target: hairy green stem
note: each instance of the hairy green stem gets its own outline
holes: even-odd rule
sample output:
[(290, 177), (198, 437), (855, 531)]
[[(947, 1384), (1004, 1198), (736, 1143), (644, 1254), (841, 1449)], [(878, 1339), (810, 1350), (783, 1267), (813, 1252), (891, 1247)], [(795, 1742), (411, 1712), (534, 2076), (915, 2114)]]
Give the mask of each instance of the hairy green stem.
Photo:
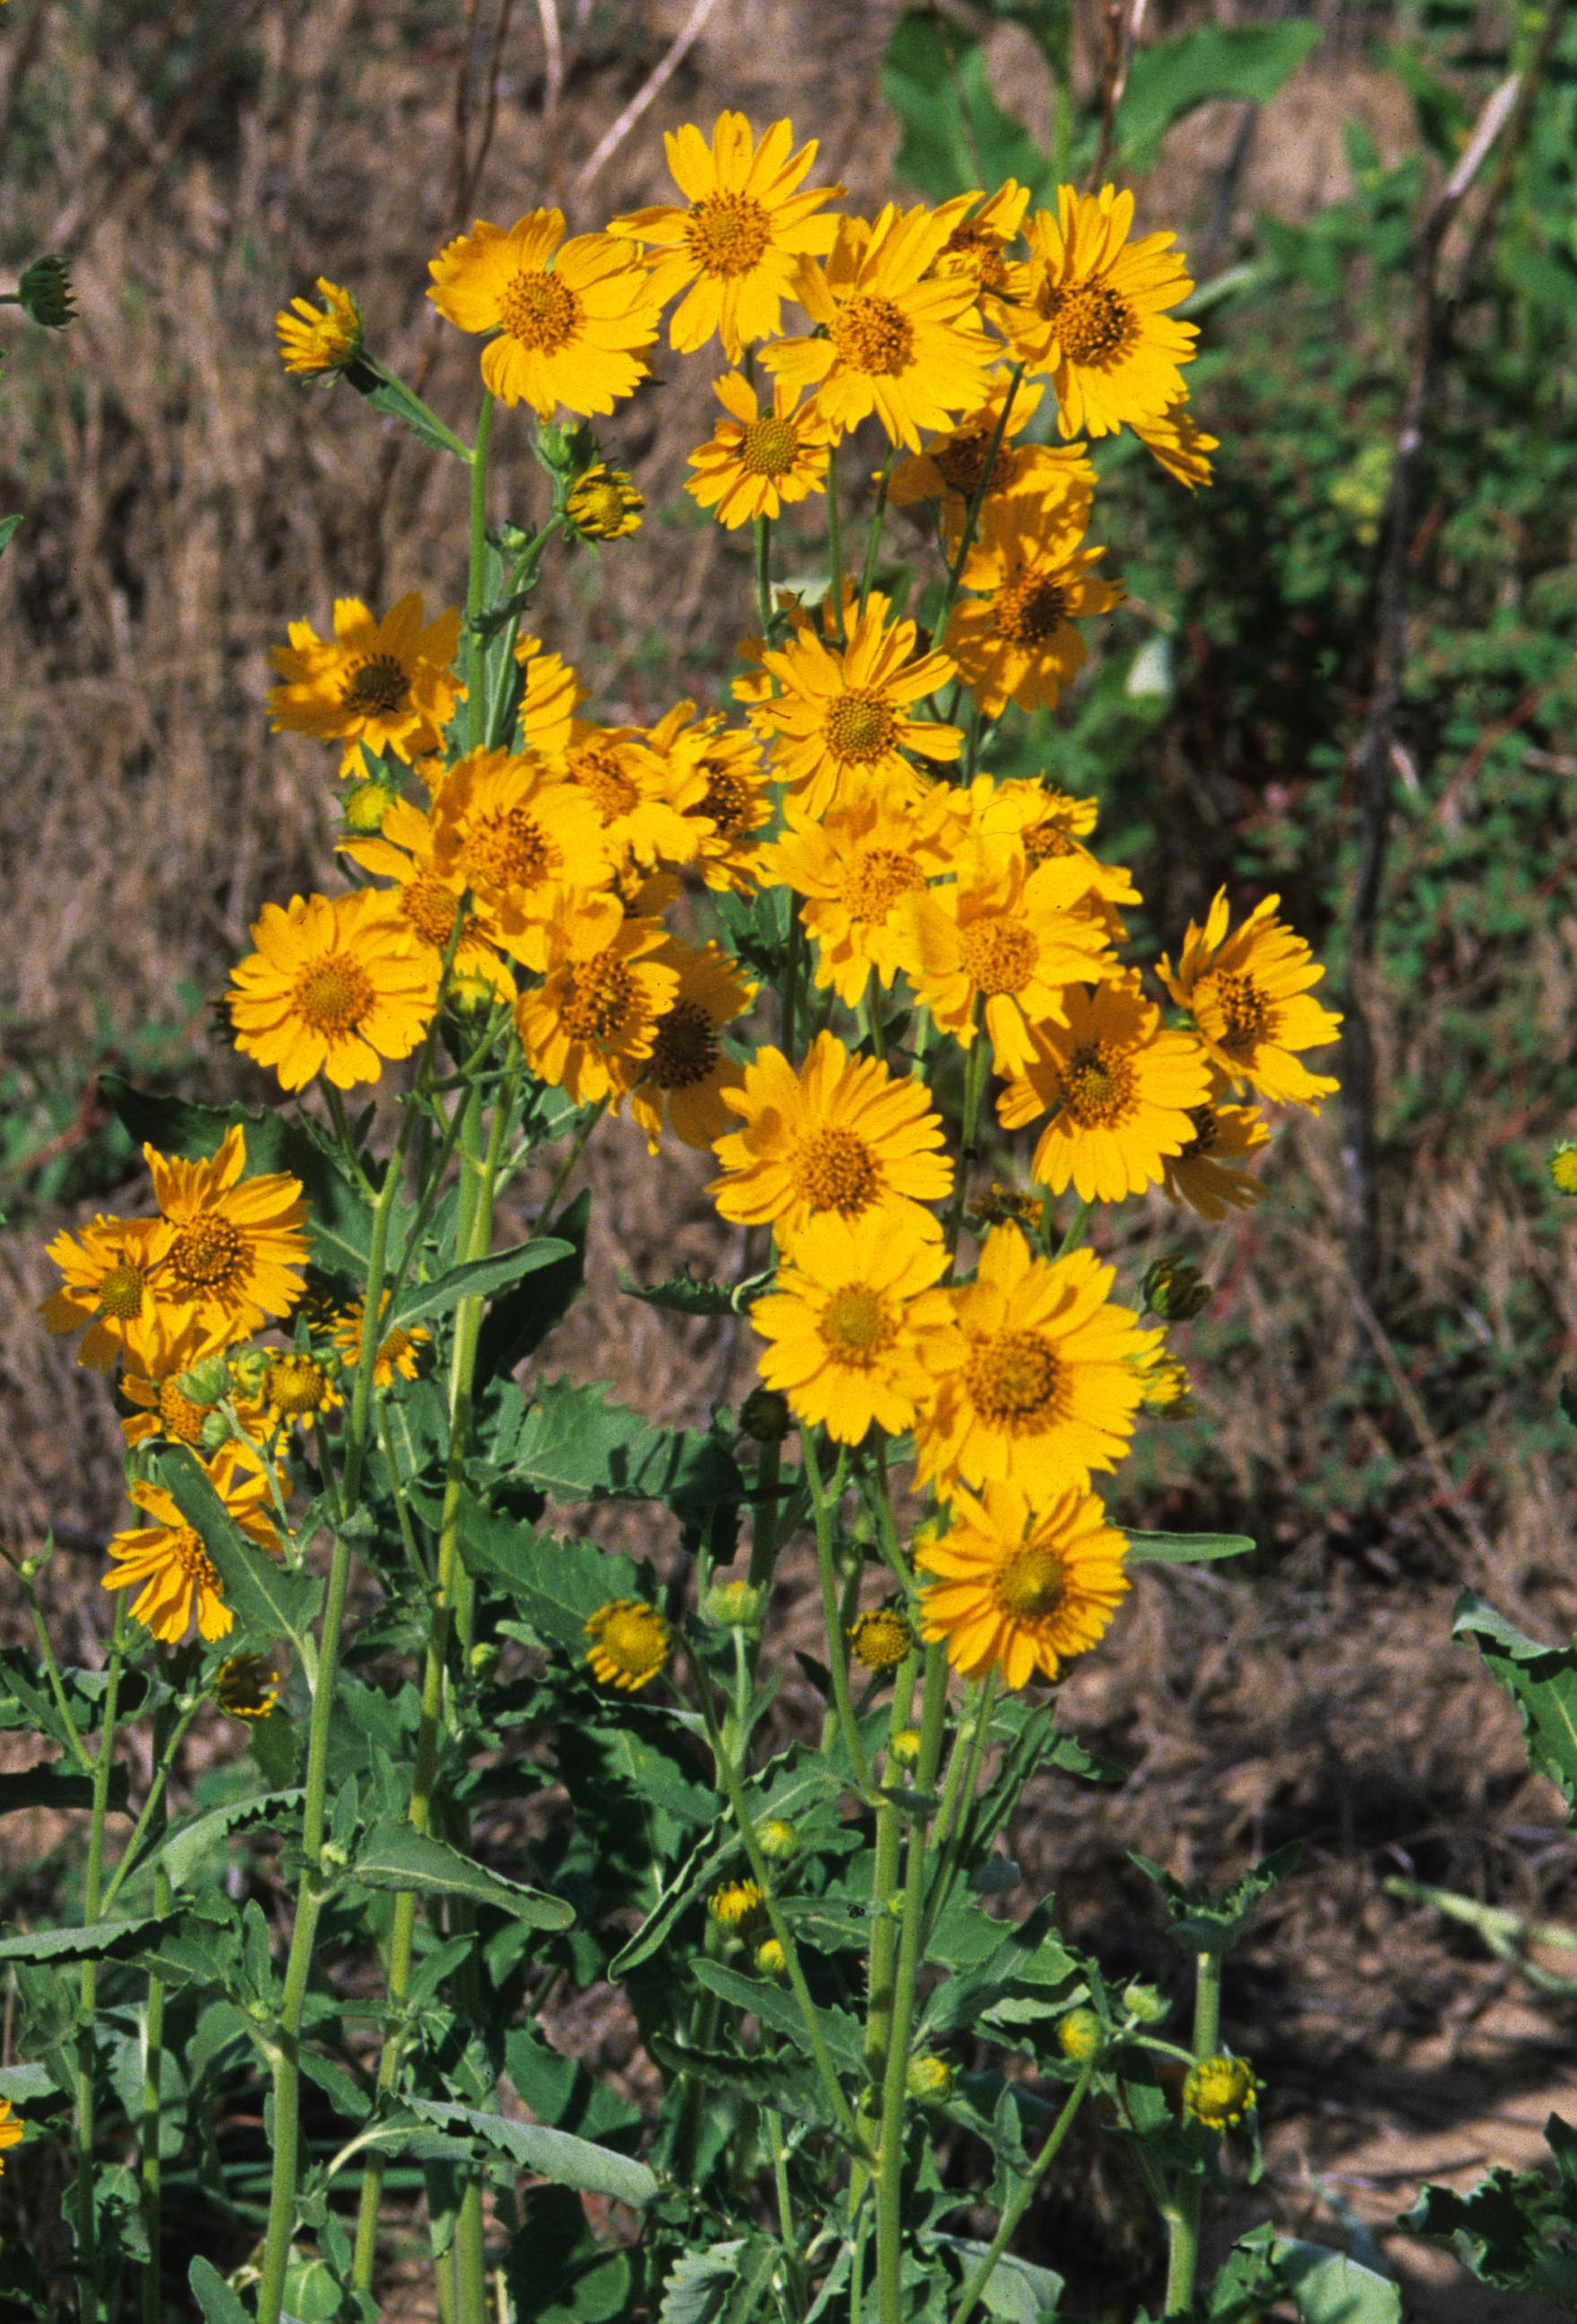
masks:
[[(77, 2043), (76, 2078), (77, 2176), (73, 2191), (78, 2275), (78, 2311), (85, 2324), (97, 2324), (102, 2312), (97, 2246), (94, 2152), (96, 2126), (96, 1965), (89, 1960), (82, 1966), (79, 1990), (81, 2022)], [(101, 1916), (105, 1828), (125, 1640), (125, 1600), (117, 1598), (107, 1673), (98, 1751), (95, 1759), (83, 1919), (84, 1927), (91, 1927)]]
[(492, 392), (484, 389), (478, 418), (475, 443), (471, 458), (470, 499), (470, 536), (465, 636), (465, 663), (467, 686), (466, 726), (471, 748), (478, 748), (484, 740), (486, 717), (483, 687), (486, 665), (485, 644), (478, 624), (486, 595), (487, 560), (486, 521), (488, 456), (494, 406)]
[(755, 520), (755, 574), (758, 612), (761, 623), (764, 648), (769, 643), (773, 609), (770, 574), (771, 554), (771, 519), (764, 515)]
[[(874, 1909), (866, 1977), (866, 2016), (863, 2049), (870, 2087), (861, 2107), (861, 2124), (868, 2137), (874, 2095), (884, 2079), (893, 2023), (894, 1981), (900, 1927), (890, 1908), (897, 1902), (903, 1821), (903, 1808), (896, 1798), (885, 1796), (876, 1815), (870, 1904)], [(909, 1724), (918, 1669), (918, 1658), (911, 1653), (896, 1672), (889, 1716), (888, 1749), (884, 1769), (884, 1790), (894, 1789), (900, 1772), (892, 1754), (892, 1742)]]
[(29, 1564), (19, 1560), (0, 1545), (0, 1561), (9, 1567), (20, 1583), (56, 1708), (65, 1728), (69, 1748), (81, 1772), (92, 1775), (95, 1763), (86, 1746), (65, 1692), (60, 1667), (47, 1630)]
[(100, 1903), (100, 1914), (106, 1914), (128, 1877), (137, 1868), (137, 1860), (144, 1840), (156, 1835), (163, 1822), (167, 1787), (181, 1743), (202, 1705), (201, 1698), (190, 1703), (172, 1724), (164, 1720), (163, 1729), (156, 1723), (153, 1746), (157, 1756), (148, 1794), (126, 1846), (123, 1851)]
[(863, 567), (858, 600), (858, 613), (863, 616), (874, 583), (891, 477), (897, 447), (894, 446), (890, 449), (878, 476)]
[[(161, 1978), (150, 1975), (142, 2032), (142, 2101), (139, 2153), (141, 2209), (149, 2256), (142, 2271), (142, 2304), (143, 2324), (163, 2324), (162, 2269), (162, 2196), (160, 2141), (164, 2007), (165, 1989)], [(165, 1824), (165, 1780), (188, 1720), (171, 1721), (168, 1704), (157, 1712), (151, 1739), (158, 1770), (121, 1868), (129, 1864), (144, 1831), (157, 1833)], [(169, 1910), (172, 1895), (169, 1877), (161, 1864), (155, 1871), (153, 1908), (160, 1914)]]
[(804, 1474), (811, 1496), (821, 1585), (837, 1718), (857, 1788), (863, 1793), (869, 1789), (869, 1766), (855, 1718), (848, 1680), (848, 1645), (839, 1601), (834, 1556), (834, 1519), (844, 1480), (847, 1453), (841, 1451), (830, 1487), (824, 1484), (815, 1447), (813, 1429), (806, 1427), (800, 1432)]
[(831, 612), (833, 633), (840, 648), (848, 645), (844, 607), (844, 586), (840, 512), (839, 503), (838, 447), (835, 442), (830, 448), (826, 495), (830, 575), (829, 603)]
[(979, 2264), (966, 2282), (951, 2324), (966, 2324), (981, 2301), (1011, 2239), (1061, 2147), (1088, 2091), (1097, 2061), (1093, 2058), (1086, 2061), (1049, 2135), (1001, 2217), (996, 2233)]
[[(1193, 2316), (1204, 2188), (1203, 2168), (1189, 2173), (1179, 2185), (1169, 2221), (1169, 2266), (1163, 2319), (1186, 2319)], [(1192, 2052), (1195, 2061), (1215, 2055), (1219, 2046), (1223, 1956), (1217, 1951), (1201, 1951), (1197, 1957)]]
[(965, 1085), (958, 1172), (953, 1200), (947, 1223), (946, 1244), (955, 1264), (962, 1226), (990, 1054), (990, 1043), (984, 1026), (984, 1000), (976, 1004), (975, 1037), (967, 1053)]

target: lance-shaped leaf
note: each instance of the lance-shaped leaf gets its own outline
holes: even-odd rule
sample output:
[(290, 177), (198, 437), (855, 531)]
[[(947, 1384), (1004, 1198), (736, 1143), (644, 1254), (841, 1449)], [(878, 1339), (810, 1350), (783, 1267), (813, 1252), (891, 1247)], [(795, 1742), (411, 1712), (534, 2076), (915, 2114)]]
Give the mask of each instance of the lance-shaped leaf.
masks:
[[(770, 1980), (749, 1977), (722, 1962), (699, 1958), (691, 1964), (694, 1978), (731, 2006), (754, 2015), (760, 2024), (802, 2047), (806, 2037), (805, 2021), (793, 1993)], [(863, 2036), (859, 2021), (845, 2010), (832, 2007), (817, 2007), (818, 2026), (834, 2061), (856, 2073), (864, 2073)]]
[(494, 1907), (534, 1927), (561, 1932), (573, 1924), (573, 1909), (562, 1899), (534, 1890), (491, 1872), (432, 1836), (418, 1832), (408, 1822), (387, 1820), (375, 1824), (365, 1839), (353, 1866), (354, 1877), (365, 1886), (390, 1890), (455, 1895)]
[(1472, 1641), (1490, 1674), (1516, 1702), (1522, 1722), (1529, 1762), (1558, 1785), (1571, 1809), (1577, 1809), (1577, 1646), (1547, 1646), (1527, 1637), (1472, 1591), (1462, 1592), (1453, 1610), (1452, 1635)]
[(180, 1512), (197, 1535), (219, 1574), (225, 1601), (242, 1624), (271, 1639), (289, 1639), (300, 1652), (322, 1599), (323, 1584), (317, 1577), (300, 1568), (293, 1569), (246, 1536), (234, 1522), (199, 1462), (184, 1445), (160, 1454), (154, 1462), (155, 1481), (170, 1492)]
[(658, 1499), (670, 1505), (684, 1522), (697, 1522), (718, 1504), (743, 1500), (747, 1487), (728, 1449), (716, 1439), (693, 1431), (657, 1428), (628, 1407), (610, 1402), (601, 1383), (577, 1387), (563, 1378), (544, 1383), (524, 1417), (509, 1461), (509, 1476), (561, 1502), (578, 1503), (611, 1498)]
[(191, 2261), (188, 2272), (188, 2284), (206, 2324), (252, 2324), (246, 2306), (210, 2262), (200, 2256)]
[(531, 1274), (574, 1254), (573, 1244), (544, 1236), (450, 1269), (428, 1283), (408, 1285), (402, 1293), (390, 1322), (396, 1326), (409, 1327), (452, 1310), (463, 1298), (491, 1296)]
[(510, 1518), (491, 1514), (468, 1498), (461, 1504), (460, 1536), (463, 1556), (472, 1572), (510, 1592), (535, 1630), (579, 1656), (586, 1654), (586, 1620), (609, 1601), (641, 1596), (643, 1589), (637, 1570), (628, 1559), (589, 1543), (546, 1536)]
[(0, 1935), (0, 1962), (39, 1965), (71, 1960), (84, 1962), (125, 1958), (135, 1952), (181, 1917), (178, 1913), (96, 1923), (87, 1927), (59, 1928)]
[(137, 1869), (153, 1860), (160, 1862), (174, 1888), (184, 1886), (211, 1846), (234, 1831), (260, 1828), (277, 1830), (294, 1821), (306, 1795), (303, 1789), (297, 1787), (254, 1794), (201, 1812), (176, 1822), (139, 1857)]
[(1128, 1563), (1197, 1563), (1217, 1561), (1251, 1554), (1258, 1546), (1252, 1537), (1228, 1534), (1185, 1534), (1169, 1532), (1125, 1530)]
[(638, 2209), (656, 2200), (659, 2184), (653, 2172), (638, 2160), (565, 2132), (446, 2101), (412, 2099), (412, 2110), (430, 2122), (469, 2131), (536, 2175), (576, 2190), (601, 2195)]

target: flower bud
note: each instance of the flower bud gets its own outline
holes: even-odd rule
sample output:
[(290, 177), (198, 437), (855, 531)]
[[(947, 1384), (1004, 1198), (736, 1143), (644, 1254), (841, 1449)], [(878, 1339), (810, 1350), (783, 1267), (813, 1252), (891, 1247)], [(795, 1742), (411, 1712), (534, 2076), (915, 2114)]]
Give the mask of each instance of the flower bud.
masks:
[(715, 1581), (706, 1593), (702, 1608), (704, 1618), (716, 1628), (749, 1630), (759, 1627), (762, 1611), (762, 1592), (746, 1580)]
[(219, 1353), (206, 1357), (178, 1377), (175, 1385), (178, 1393), (192, 1404), (204, 1406), (215, 1405), (228, 1393), (230, 1383), (229, 1365), (225, 1354)]
[(247, 1721), (261, 1720), (271, 1712), (279, 1700), (280, 1674), (266, 1656), (253, 1653), (226, 1657), (214, 1674), (211, 1684), (215, 1702), (230, 1715)]
[(1563, 1139), (1557, 1143), (1547, 1157), (1547, 1174), (1554, 1190), (1563, 1196), (1577, 1196), (1577, 1142)]
[(790, 1431), (792, 1417), (787, 1399), (781, 1392), (758, 1387), (747, 1396), (740, 1409), (739, 1425), (742, 1431), (754, 1441), (764, 1445), (780, 1443)]
[(757, 1947), (755, 1957), (755, 1966), (760, 1975), (775, 1978), (786, 1974), (786, 1957), (784, 1947), (775, 1937), (768, 1937)]
[(721, 1928), (733, 1933), (741, 1933), (760, 1917), (764, 1902), (762, 1890), (755, 1879), (747, 1879), (727, 1883), (708, 1898), (708, 1910), (714, 1922)]
[(353, 832), (365, 835), (380, 832), (385, 816), (398, 802), (398, 795), (390, 785), (375, 777), (354, 782), (343, 798), (342, 805), (346, 825)]
[(1105, 2043), (1105, 2032), (1099, 2015), (1090, 2007), (1078, 2007), (1068, 2013), (1060, 2022), (1058, 2028), (1058, 2040), (1065, 2056), (1081, 2064), (1099, 2055)]
[(913, 1649), (913, 1633), (902, 1610), (895, 1604), (863, 1612), (849, 1628), (848, 1633), (854, 1659), (867, 1670), (878, 1675), (900, 1665)]
[(888, 1747), (889, 1756), (901, 1766), (909, 1766), (916, 1764), (920, 1753), (921, 1739), (920, 1729), (910, 1727), (899, 1730), (892, 1736)]
[(198, 1430), (198, 1445), (204, 1452), (216, 1452), (233, 1440), (234, 1433), (230, 1417), (223, 1411), (212, 1410), (205, 1415)]
[(799, 1852), (802, 1843), (802, 1835), (799, 1827), (790, 1820), (774, 1817), (763, 1821), (757, 1831), (757, 1840), (763, 1854), (770, 1860), (785, 1860), (793, 1858)]
[(587, 469), (572, 487), (565, 503), (565, 513), (575, 532), (582, 539), (610, 540), (631, 534), (640, 524), (646, 503), (627, 472), (601, 461)]
[(1213, 1296), (1212, 1286), (1203, 1279), (1197, 1268), (1187, 1259), (1170, 1255), (1154, 1262), (1142, 1279), (1141, 1295), (1146, 1309), (1164, 1322), (1187, 1322), (1203, 1312)]
[(1123, 2009), (1128, 2016), (1141, 2024), (1154, 2025), (1162, 2022), (1169, 2014), (1169, 2006), (1155, 1987), (1136, 1980), (1125, 1989), (1122, 1997)]
[(1189, 2071), (1184, 2083), (1183, 2100), (1185, 2114), (1209, 2130), (1217, 2131), (1240, 2124), (1255, 2107), (1262, 2086), (1248, 2061), (1224, 2052), (1198, 2061)]
[(946, 2060), (930, 2053), (914, 2057), (909, 2064), (906, 2080), (909, 2095), (918, 2103), (927, 2105), (943, 2103), (952, 2094), (955, 2079), (953, 2070)]
[(75, 311), (69, 272), (63, 262), (52, 255), (45, 255), (32, 261), (22, 274), (16, 294), (17, 300), (33, 323), (50, 328), (64, 328), (73, 320)]

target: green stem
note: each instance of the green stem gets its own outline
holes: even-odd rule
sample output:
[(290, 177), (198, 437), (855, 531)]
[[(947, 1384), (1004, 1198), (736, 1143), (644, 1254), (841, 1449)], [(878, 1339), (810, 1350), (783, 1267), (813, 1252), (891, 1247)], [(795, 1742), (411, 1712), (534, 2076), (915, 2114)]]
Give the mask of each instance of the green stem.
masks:
[(764, 1592), (770, 1588), (776, 1560), (782, 1453), (780, 1441), (775, 1438), (760, 1445), (756, 1468), (751, 1551), (747, 1576), (750, 1586)]
[(967, 1054), (964, 1099), (957, 1180), (946, 1231), (947, 1247), (955, 1263), (967, 1195), (991, 1046), (984, 1027), (984, 1001), (980, 999), (976, 1005), (975, 1038)]
[(32, 1572), (5, 1547), (0, 1545), (0, 1559), (15, 1575), (22, 1589), (56, 1707), (65, 1729), (69, 1749), (81, 1771), (91, 1775), (94, 1770), (93, 1757), (87, 1751), (64, 1690), (62, 1678), (39, 1602)]
[(129, 1875), (135, 1870), (143, 1841), (162, 1826), (168, 1782), (185, 1736), (202, 1704), (201, 1699), (190, 1704), (172, 1725), (161, 1741), (160, 1728), (156, 1725), (154, 1741), (158, 1756), (150, 1788), (138, 1820), (101, 1900), (100, 1913), (106, 1915)]
[[(1204, 2190), (1203, 2168), (1189, 2172), (1178, 2190), (1175, 2205), (1169, 2218), (1169, 2266), (1163, 2319), (1187, 2319), (1193, 2315)], [(1192, 2052), (1196, 2061), (1215, 2054), (1219, 2046), (1223, 1957), (1219, 1952), (1203, 1951), (1197, 1956)]]
[(848, 1453), (841, 1449), (830, 1487), (824, 1486), (814, 1443), (814, 1432), (807, 1427), (800, 1432), (804, 1475), (811, 1496), (822, 1602), (837, 1717), (857, 1786), (863, 1793), (869, 1789), (869, 1766), (855, 1720), (848, 1672), (848, 1644), (841, 1615), (834, 1556), (834, 1517), (843, 1482)]
[[(514, 657), (520, 627), (520, 613), (518, 608), (509, 615), (504, 626), (498, 651), (498, 670), (484, 724), (484, 742), (493, 750), (506, 745), (509, 738), (511, 693), (516, 667)], [(558, 529), (556, 519), (552, 519), (528, 543), (507, 577), (501, 595), (504, 602), (534, 586), (548, 541)]]
[[(927, 1845), (925, 1819), (918, 1814), (911, 1820), (902, 1923), (895, 1970), (893, 2011), (883, 2079), (876, 2204), (878, 2305), (881, 2324), (903, 2324), (902, 2282), (903, 2137), (909, 2058), (921, 1950)], [(932, 1644), (925, 1651), (920, 1748), (915, 1767), (915, 1786), (922, 1794), (931, 1792), (940, 1762), (947, 1717), (948, 1668), (942, 1646)]]
[(542, 1233), (562, 1197), (564, 1189), (609, 1102), (606, 1096), (591, 1106), (577, 1130), (569, 1153), (555, 1178), (539, 1209), (533, 1234)]
[(858, 613), (863, 617), (875, 578), (891, 475), (897, 448), (894, 445), (890, 449), (878, 477), (863, 568), (858, 601)]
[[(163, 2324), (162, 2269), (162, 2200), (160, 2140), (163, 2034), (165, 1987), (160, 1977), (150, 1976), (142, 2031), (142, 2102), (140, 2151), (141, 2205), (149, 2256), (142, 2271), (142, 2302), (143, 2324)], [(157, 1713), (151, 1739), (159, 1768), (132, 1841), (121, 1861), (128, 1864), (142, 1831), (164, 1825), (165, 1779), (188, 1721), (170, 1721), (169, 1704)], [(161, 1865), (155, 1871), (153, 1907), (159, 1914), (169, 1910), (172, 1895), (168, 1875)]]
[(1059, 1259), (1068, 1255), (1081, 1241), (1094, 1207), (1093, 1203), (1082, 1200), (1077, 1205), (1053, 1258)]
[(796, 1065), (795, 1049), (798, 976), (802, 937), (797, 899), (790, 890), (790, 926), (780, 992), (780, 1034), (784, 1053), (791, 1065)]
[[(867, 1999), (863, 2052), (871, 2086), (861, 2109), (862, 2128), (868, 2130), (872, 2098), (883, 2082), (891, 2035), (899, 1925), (889, 1908), (898, 1899), (903, 1817), (898, 1800), (884, 1796), (876, 1821), (871, 1898), (874, 1910), (867, 1969)], [(884, 1790), (893, 1790), (899, 1781), (899, 1771), (891, 1751), (891, 1741), (909, 1725), (918, 1668), (917, 1657), (911, 1654), (896, 1672), (889, 1716), (889, 1748), (884, 1768)]]
[[(76, 2083), (77, 2174), (74, 2190), (79, 2314), (85, 2324), (96, 2324), (102, 2311), (98, 2266), (94, 2160), (96, 2057), (96, 1965), (90, 1961), (83, 1964), (79, 1986), (80, 2024), (77, 2044)], [(95, 1757), (83, 1924), (90, 1928), (101, 1916), (105, 1828), (124, 1650), (126, 1617), (124, 1600), (117, 1599), (107, 1674), (98, 1752)]]
[(839, 647), (848, 645), (844, 607), (843, 567), (840, 513), (839, 501), (838, 447), (835, 442), (830, 449), (826, 493), (828, 521), (828, 541), (830, 569), (830, 598), (833, 632)]
[(771, 549), (771, 520), (764, 515), (755, 520), (755, 571), (757, 603), (764, 647), (769, 644), (773, 610), (770, 574)]
[(482, 695), (486, 663), (485, 645), (478, 625), (486, 594), (487, 545), (486, 539), (487, 465), (494, 404), (491, 392), (484, 389), (478, 418), (475, 443), (471, 457), (470, 536), (465, 640), (465, 659), (467, 687), (466, 722), (470, 747), (477, 748), (484, 740), (486, 706)]
[(342, 1093), (326, 1076), (321, 1076), (322, 1087), (332, 1122), (344, 1159), (369, 1204), (375, 1201), (375, 1193), (357, 1154)]
[(976, 534), (980, 513), (1023, 373), (1022, 364), (1014, 364), (997, 421), (976, 483), (967, 507), (964, 522), (949, 571), (942, 602), (932, 628), (933, 641), (939, 641), (958, 595), (966, 562)]
[(1053, 2126), (1004, 2212), (991, 2245), (966, 2284), (951, 2324), (965, 2324), (980, 2302), (1006, 2247), (1065, 2140), (1089, 2089), (1097, 2061), (1086, 2060)]
[(954, 1751), (932, 1838), (934, 1846), (940, 1851), (940, 1859), (928, 1894), (925, 1932), (928, 1941), (946, 1906), (963, 1849), (967, 1826), (967, 1804), (972, 1803), (998, 1683), (998, 1673), (990, 1670), (978, 1688), (966, 1741), (962, 1729)]

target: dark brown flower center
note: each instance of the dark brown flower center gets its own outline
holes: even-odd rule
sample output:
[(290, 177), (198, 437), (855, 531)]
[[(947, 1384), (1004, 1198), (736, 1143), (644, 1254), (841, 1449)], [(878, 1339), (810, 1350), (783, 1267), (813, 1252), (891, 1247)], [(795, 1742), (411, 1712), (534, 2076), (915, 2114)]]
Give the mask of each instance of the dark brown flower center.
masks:
[(527, 350), (550, 355), (558, 351), (573, 336), (581, 319), (581, 305), (575, 291), (557, 275), (533, 269), (517, 273), (506, 287), (500, 302), (500, 322), (504, 331)]
[(410, 677), (402, 664), (392, 655), (382, 655), (360, 662), (348, 676), (342, 690), (342, 707), (364, 715), (381, 714), (387, 716), (408, 707)]
[(914, 356), (914, 331), (907, 316), (894, 301), (877, 294), (856, 295), (842, 306), (830, 327), (830, 336), (840, 357), (854, 370), (875, 375), (891, 376), (903, 370)]
[(976, 1338), (966, 1363), (963, 1385), (971, 1405), (983, 1420), (1012, 1435), (1037, 1433), (1048, 1427), (1056, 1417), (1060, 1370), (1055, 1352), (1043, 1335), (1031, 1330), (1006, 1330)]

